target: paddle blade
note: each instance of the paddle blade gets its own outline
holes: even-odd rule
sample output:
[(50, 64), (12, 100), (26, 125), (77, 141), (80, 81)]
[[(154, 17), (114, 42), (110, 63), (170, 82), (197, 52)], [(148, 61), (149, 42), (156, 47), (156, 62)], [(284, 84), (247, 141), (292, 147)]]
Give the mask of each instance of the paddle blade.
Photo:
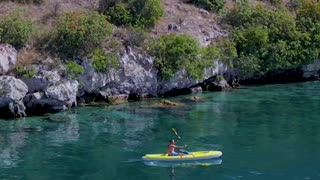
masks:
[(172, 130), (176, 135), (180, 140), (181, 138), (178, 134), (176, 130), (173, 128), (172, 129)]
[(173, 132), (178, 136), (178, 135), (177, 131), (173, 128), (172, 127)]

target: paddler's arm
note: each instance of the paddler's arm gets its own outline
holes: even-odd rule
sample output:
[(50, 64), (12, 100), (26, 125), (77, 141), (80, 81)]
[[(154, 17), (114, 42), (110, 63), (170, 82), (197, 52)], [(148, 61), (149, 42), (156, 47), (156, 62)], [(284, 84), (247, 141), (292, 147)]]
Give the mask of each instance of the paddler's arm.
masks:
[(175, 146), (175, 148), (180, 149), (186, 148), (188, 146), (186, 145), (182, 146)]

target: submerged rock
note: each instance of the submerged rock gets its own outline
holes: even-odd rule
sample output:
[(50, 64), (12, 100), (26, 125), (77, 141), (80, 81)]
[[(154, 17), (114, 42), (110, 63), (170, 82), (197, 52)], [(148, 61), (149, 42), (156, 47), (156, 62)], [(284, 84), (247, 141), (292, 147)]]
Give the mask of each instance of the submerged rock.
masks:
[(203, 101), (203, 98), (197, 97), (198, 96), (194, 96), (189, 99), (192, 101), (197, 101), (195, 102)]
[(55, 114), (47, 114), (47, 115), (44, 119), (48, 120), (49, 121), (58, 123), (63, 122), (69, 121), (73, 119), (72, 117), (71, 119), (71, 117), (67, 115)]
[(148, 107), (179, 107), (184, 105), (185, 104), (170, 101), (168, 100), (162, 100), (158, 103), (154, 104)]
[(121, 94), (123, 95), (108, 96), (108, 98), (107, 98), (110, 103), (113, 104), (120, 104), (128, 102), (128, 99), (129, 95), (127, 95)]

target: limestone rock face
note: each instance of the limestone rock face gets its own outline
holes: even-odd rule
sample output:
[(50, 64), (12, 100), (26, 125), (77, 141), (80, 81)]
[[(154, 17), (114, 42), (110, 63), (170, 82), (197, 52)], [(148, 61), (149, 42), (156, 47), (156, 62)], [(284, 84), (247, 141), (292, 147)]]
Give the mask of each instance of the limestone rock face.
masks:
[(51, 112), (57, 112), (65, 110), (73, 106), (77, 106), (77, 95), (79, 83), (76, 81), (69, 80), (65, 80), (63, 81), (55, 84), (49, 87), (44, 91), (40, 92), (36, 92), (32, 94), (27, 95), (25, 99), (24, 100), (26, 104), (27, 110), (28, 111), (33, 114), (43, 114)]
[(302, 66), (303, 76), (303, 77), (308, 79), (311, 78), (315, 77), (319, 78), (320, 70), (320, 60), (315, 61), (314, 63)]
[(207, 85), (207, 90), (210, 91), (221, 91), (226, 90), (231, 88), (231, 87), (227, 82), (226, 80), (219, 80), (221, 81), (217, 81), (211, 82), (211, 83)]
[(174, 89), (180, 89), (189, 88), (194, 85), (200, 82), (200, 81), (187, 77), (187, 73), (185, 69), (182, 69), (173, 75), (173, 76), (170, 80), (164, 81), (159, 82), (158, 91), (161, 95)]
[(67, 107), (70, 107), (74, 105), (76, 106), (77, 104), (77, 100), (76, 100), (78, 89), (79, 83), (76, 81), (65, 81), (58, 84), (48, 87), (46, 91), (45, 92), (48, 99), (52, 99), (64, 102)]
[[(173, 96), (189, 94), (193, 93), (202, 92), (202, 89), (196, 84), (203, 83), (203, 81), (202, 80), (198, 80), (187, 77), (187, 72), (183, 69), (174, 74), (174, 75), (170, 80), (164, 81), (160, 81), (158, 87), (158, 94), (168, 96)], [(215, 66), (204, 69), (204, 78), (206, 82), (206, 80), (216, 76), (219, 74), (224, 74), (228, 72), (229, 68), (223, 63), (218, 61), (214, 61), (214, 65)]]
[(229, 89), (231, 89), (231, 87), (225, 79), (221, 78), (222, 77), (217, 75), (215, 76), (214, 76), (206, 80), (202, 83), (201, 84), (202, 88), (206, 91), (221, 91)]
[(28, 94), (24, 99), (28, 113), (33, 114), (39, 114), (39, 115), (47, 113), (63, 111), (73, 106), (77, 106), (77, 96), (79, 83), (75, 80), (70, 79), (67, 77), (63, 77), (63, 74), (61, 70), (62, 67), (58, 67), (54, 69), (49, 70), (47, 66), (42, 65), (33, 66), (37, 72), (35, 76), (31, 78), (21, 78), (27, 85), (29, 90)]
[(25, 111), (25, 107), (22, 100), (28, 92), (28, 88), (26, 84), (22, 81), (11, 76), (0, 76), (0, 117), (21, 117), (26, 116)]
[(10, 45), (6, 44), (0, 44), (0, 75), (5, 74), (11, 69), (15, 66), (17, 59), (17, 52), (15, 48)]
[(38, 92), (31, 94), (27, 95), (25, 99), (24, 100), (26, 104), (27, 112), (27, 114), (44, 115), (42, 114), (58, 112), (62, 111), (67, 110), (67, 106), (66, 106), (65, 102), (61, 101), (57, 99), (52, 98), (48, 98), (43, 92)]
[[(46, 91), (47, 88), (56, 84), (59, 84), (60, 82), (66, 80), (61, 75), (63, 71), (60, 69), (64, 68), (63, 66), (59, 67), (57, 67), (54, 69), (49, 68), (47, 67), (51, 65), (33, 65), (34, 70), (35, 68), (36, 74), (31, 78), (27, 78), (21, 77), (21, 79), (28, 87), (28, 94), (32, 94), (36, 92), (42, 92)], [(48, 59), (44, 61), (52, 61), (54, 60)], [(49, 62), (52, 63), (54, 62)]]
[(91, 61), (83, 61), (82, 65), (86, 72), (79, 77), (82, 86), (80, 95), (87, 93), (92, 94), (96, 94), (101, 96), (107, 99), (107, 96), (111, 96), (123, 94), (125, 95), (134, 94), (138, 94), (140, 95), (148, 93), (153, 95), (157, 95), (157, 75), (158, 71), (154, 67), (153, 58), (147, 55), (142, 54), (130, 48), (120, 57), (120, 69), (109, 69), (104, 73), (97, 72), (92, 66)]
[(26, 84), (22, 81), (21, 80), (11, 76), (0, 76), (0, 107), (8, 106), (10, 102), (14, 101), (18, 101), (25, 97), (28, 91), (28, 88)]
[(213, 67), (209, 67), (204, 70), (204, 79), (208, 79), (214, 76), (219, 74), (223, 74), (228, 73), (230, 69), (229, 69), (227, 65), (222, 62), (218, 61), (214, 61), (214, 65)]

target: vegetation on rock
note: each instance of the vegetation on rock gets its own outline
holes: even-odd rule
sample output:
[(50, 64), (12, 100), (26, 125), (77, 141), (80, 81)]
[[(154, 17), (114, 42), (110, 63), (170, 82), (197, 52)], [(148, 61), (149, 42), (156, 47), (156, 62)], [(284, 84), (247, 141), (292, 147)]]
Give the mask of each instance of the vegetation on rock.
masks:
[(306, 63), (311, 62), (319, 57), (320, 44), (319, 39), (319, 27), (320, 22), (319, 13), (319, 9), (320, 3), (313, 0), (306, 0), (298, 11), (296, 19), (287, 9), (282, 8), (273, 10), (259, 5), (255, 6), (237, 6), (226, 16), (225, 21), (232, 26), (230, 37), (233, 42), (234, 42), (238, 57), (233, 62), (236, 68), (239, 68), (242, 72), (246, 71), (250, 74), (271, 72), (275, 70), (293, 68)]
[(218, 12), (224, 8), (226, 1), (224, 0), (190, 0), (190, 3), (192, 3), (199, 7), (210, 11), (217, 12)]
[(108, 71), (110, 68), (114, 68), (116, 69), (120, 66), (119, 61), (117, 58), (116, 54), (112, 53), (110, 53), (106, 54), (102, 49), (95, 49), (93, 52), (92, 58), (93, 62), (92, 62), (94, 69), (98, 71), (103, 73)]
[(161, 0), (142, 0), (144, 1), (138, 0), (102, 0), (100, 4), (101, 4), (100, 8), (103, 13), (107, 16), (111, 23), (120, 26), (126, 26), (130, 25), (132, 26), (136, 26), (147, 29), (152, 28), (159, 19), (164, 13)]
[(66, 65), (67, 71), (71, 78), (72, 77), (73, 79), (77, 79), (78, 75), (81, 75), (84, 71), (83, 67), (79, 65), (74, 61), (68, 61)]
[(56, 28), (57, 33), (55, 42), (57, 45), (58, 52), (59, 52), (69, 57), (72, 57), (72, 55), (77, 55), (83, 51), (89, 53), (104, 40), (112, 34), (112, 25), (107, 21), (105, 16), (98, 13), (94, 11), (84, 11), (82, 12), (74, 12), (65, 14), (59, 18)]
[(7, 43), (17, 48), (20, 48), (25, 45), (29, 38), (31, 34), (33, 29), (33, 25), (31, 21), (23, 19), (19, 13), (17, 12), (18, 13), (11, 14), (1, 19), (0, 20), (0, 41), (6, 43)]
[(301, 58), (304, 58), (306, 62), (307, 61), (312, 62), (318, 59), (320, 54), (320, 2), (315, 0), (305, 0), (303, 2), (298, 10), (296, 19), (297, 25), (298, 30), (303, 34), (302, 41), (303, 48), (303, 52), (299, 52), (305, 55)]
[(217, 51), (212, 50), (210, 47), (206, 48), (202, 48), (194, 38), (188, 35), (182, 35), (170, 34), (168, 35), (164, 35), (156, 39), (151, 43), (150, 48), (150, 53), (156, 57), (156, 63), (157, 67), (160, 71), (161, 75), (163, 79), (168, 79), (174, 74), (181, 69), (185, 69), (189, 76), (197, 79), (201, 79), (205, 68), (213, 65), (213, 58), (217, 56)]
[(36, 74), (36, 73), (35, 69), (31, 66), (27, 67), (19, 65), (15, 67), (16, 74), (18, 77), (31, 78), (35, 76)]

